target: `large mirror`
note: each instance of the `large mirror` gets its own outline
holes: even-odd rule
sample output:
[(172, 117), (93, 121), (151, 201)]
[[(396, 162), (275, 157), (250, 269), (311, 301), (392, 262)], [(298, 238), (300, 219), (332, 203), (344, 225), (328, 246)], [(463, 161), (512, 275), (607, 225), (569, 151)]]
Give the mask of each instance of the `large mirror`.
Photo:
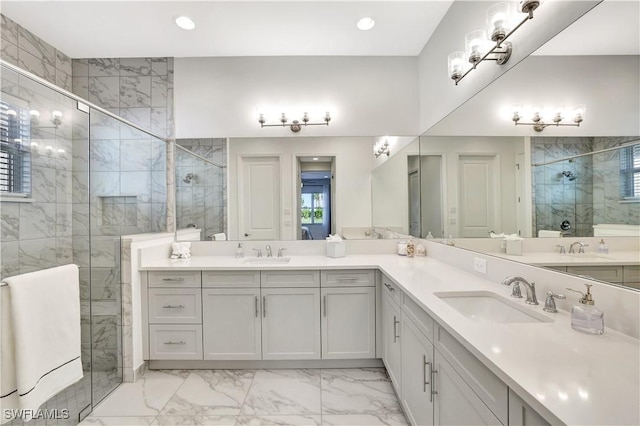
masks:
[[(432, 201), (422, 201), (422, 223), (433, 223), (430, 228), (421, 227), (419, 236), (455, 237), (457, 246), (496, 255), (504, 253), (504, 244), (489, 238), (490, 234), (514, 234), (528, 238), (551, 237), (562, 238), (567, 251), (572, 243), (591, 236), (597, 238), (586, 251), (594, 256), (593, 268), (586, 261), (577, 268), (575, 259), (568, 259), (564, 265), (554, 259), (547, 262), (555, 269), (593, 277), (616, 284), (638, 287), (640, 224), (640, 89), (639, 6), (637, 2), (603, 2), (420, 137), (420, 156), (429, 159), (433, 167), (420, 169), (423, 176), (434, 175), (444, 183), (440, 187), (422, 186), (422, 197)], [(547, 127), (540, 132), (527, 125), (514, 126), (513, 105), (586, 105), (587, 111), (580, 126)], [(605, 264), (595, 259), (601, 237), (607, 243), (622, 244), (616, 253), (601, 256), (609, 270), (620, 269), (608, 275), (597, 272)], [(602, 25), (624, 26), (625, 36), (606, 42), (600, 39), (609, 32)], [(529, 263), (528, 256), (505, 256), (511, 259)], [(558, 252), (553, 239), (545, 250)], [(542, 241), (528, 246), (544, 247)], [(547, 267), (539, 258), (534, 264)], [(619, 265), (610, 262), (619, 255)]]

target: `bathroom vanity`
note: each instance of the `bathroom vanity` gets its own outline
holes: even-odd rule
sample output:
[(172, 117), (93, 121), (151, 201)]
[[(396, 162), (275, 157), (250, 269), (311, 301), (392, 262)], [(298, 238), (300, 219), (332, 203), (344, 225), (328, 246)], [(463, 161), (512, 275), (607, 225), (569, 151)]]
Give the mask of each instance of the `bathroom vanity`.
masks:
[[(188, 260), (148, 259), (141, 263), (144, 356), (151, 368), (267, 368), (380, 365), (382, 359), (408, 420), (415, 424), (483, 423), (488, 424), (636, 424), (640, 421), (637, 402), (640, 396), (637, 359), (640, 354), (638, 340), (608, 328), (604, 336), (591, 336), (572, 331), (567, 311), (551, 314), (509, 297), (510, 289), (429, 257), (411, 259), (394, 255), (350, 255), (338, 260), (315, 255), (291, 256), (288, 261), (255, 263), (227, 256), (196, 256)], [(475, 297), (480, 305), (494, 308), (476, 312), (451, 301), (458, 296)], [(516, 317), (492, 315), (503, 310), (516, 313)]]

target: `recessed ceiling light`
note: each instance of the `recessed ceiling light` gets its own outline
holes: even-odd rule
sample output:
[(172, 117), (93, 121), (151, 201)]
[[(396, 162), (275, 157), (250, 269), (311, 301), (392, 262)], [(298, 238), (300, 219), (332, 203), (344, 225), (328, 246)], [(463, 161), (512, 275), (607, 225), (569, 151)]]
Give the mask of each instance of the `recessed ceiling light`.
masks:
[(181, 28), (187, 30), (191, 30), (195, 28), (195, 22), (190, 18), (186, 16), (180, 16), (175, 19), (176, 26), (177, 25)]
[(375, 24), (375, 22), (372, 18), (366, 17), (364, 17), (357, 22), (357, 28), (360, 30), (365, 31), (369, 30), (373, 28)]
[(320, 160), (319, 159), (318, 157), (315, 157), (311, 160), (316, 161)]

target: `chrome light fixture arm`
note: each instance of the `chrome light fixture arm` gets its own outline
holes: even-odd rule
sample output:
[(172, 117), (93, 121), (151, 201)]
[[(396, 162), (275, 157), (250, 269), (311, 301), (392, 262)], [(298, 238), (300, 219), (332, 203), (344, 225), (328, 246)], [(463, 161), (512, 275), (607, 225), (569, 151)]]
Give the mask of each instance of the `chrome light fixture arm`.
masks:
[(258, 121), (261, 127), (261, 128), (268, 127), (289, 127), (292, 132), (296, 133), (300, 131), (302, 127), (311, 126), (317, 126), (324, 125), (328, 126), (331, 119), (330, 113), (327, 112), (323, 120), (323, 122), (311, 123), (307, 113), (305, 112), (301, 122), (298, 120), (294, 120), (289, 124), (285, 113), (282, 113), (280, 119), (280, 124), (267, 124), (263, 114), (260, 114)]

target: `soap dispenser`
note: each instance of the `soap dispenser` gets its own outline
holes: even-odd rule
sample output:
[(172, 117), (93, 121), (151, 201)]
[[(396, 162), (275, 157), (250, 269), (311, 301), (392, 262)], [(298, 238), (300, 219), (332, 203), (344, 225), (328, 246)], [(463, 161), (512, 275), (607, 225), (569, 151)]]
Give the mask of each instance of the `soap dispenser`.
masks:
[(238, 258), (243, 258), (244, 256), (244, 250), (242, 244), (243, 243), (238, 243), (238, 245), (235, 251), (235, 257)]
[(602, 254), (608, 254), (609, 250), (607, 245), (606, 244), (602, 238), (599, 244), (597, 251)]
[(591, 284), (585, 284), (587, 290), (586, 294), (576, 290), (568, 288), (567, 289), (581, 294), (582, 296), (579, 300), (579, 304), (572, 307), (571, 314), (571, 325), (573, 329), (584, 333), (600, 335), (604, 333), (604, 313), (598, 310), (594, 305), (595, 303), (590, 292)]

